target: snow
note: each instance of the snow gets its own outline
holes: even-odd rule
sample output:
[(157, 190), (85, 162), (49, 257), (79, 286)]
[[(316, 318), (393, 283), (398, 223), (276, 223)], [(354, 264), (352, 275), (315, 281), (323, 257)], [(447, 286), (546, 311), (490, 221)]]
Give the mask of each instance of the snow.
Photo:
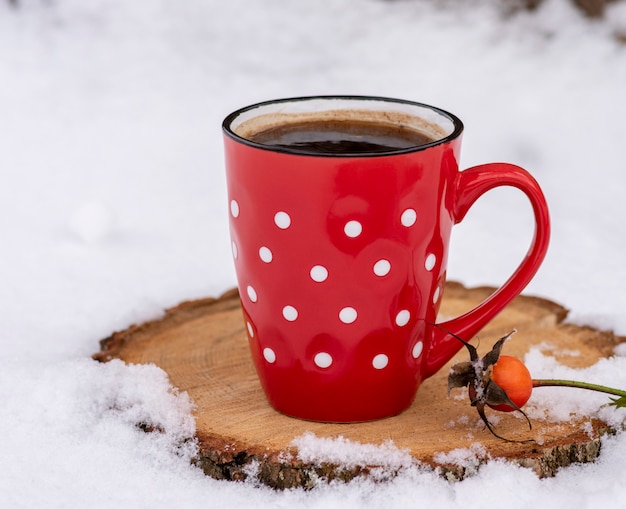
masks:
[[(577, 415), (596, 416), (611, 425), (618, 427), (623, 423), (624, 418), (623, 411), (616, 411), (614, 407), (606, 405), (610, 402), (609, 395), (595, 392), (589, 393), (580, 389), (568, 389), (549, 387), (544, 387), (534, 391), (531, 399), (525, 410), (531, 419), (539, 418), (555, 422), (569, 421)], [(525, 362), (535, 379), (546, 378), (568, 380), (577, 380), (611, 387), (622, 388), (626, 387), (626, 357), (617, 355), (608, 359), (602, 359), (589, 368), (575, 369), (559, 364), (553, 357), (546, 355), (537, 348), (532, 348), (525, 358)]]
[(447, 452), (440, 452), (435, 454), (434, 459), (434, 463), (442, 465), (455, 465), (467, 468), (471, 468), (475, 471), (485, 459), (489, 459), (490, 456), (486, 448), (482, 444), (475, 442), (466, 448), (459, 448), (451, 450)]
[(410, 466), (416, 462), (407, 451), (399, 450), (391, 440), (380, 444), (362, 444), (345, 438), (341, 436), (334, 438), (320, 438), (308, 432), (293, 439), (292, 444), (297, 448), (297, 458), (305, 462), (320, 464), (324, 462), (341, 465), (349, 468), (358, 466), (363, 467), (374, 465), (381, 466), (393, 471)]
[[(493, 460), (464, 482), (450, 483), (414, 464), (403, 467), (394, 479), (379, 483), (366, 480), (279, 493), (259, 486), (214, 481), (189, 464), (195, 450), (191, 400), (171, 388), (163, 372), (154, 366), (126, 366), (118, 362), (98, 365), (89, 357), (112, 331), (159, 316), (163, 309), (187, 299), (219, 294), (235, 284), (228, 234), (220, 120), (235, 109), (260, 100), (298, 95), (343, 93), (382, 95), (430, 103), (456, 113), (465, 123), (463, 167), (499, 159), (527, 167), (541, 183), (551, 208), (554, 235), (546, 261), (526, 292), (555, 300), (571, 309), (570, 320), (626, 333), (625, 209), (622, 205), (624, 181), (626, 47), (614, 35), (626, 33), (626, 1), (610, 3), (605, 20), (588, 21), (567, 0), (547, 0), (534, 12), (505, 13), (500, 1), (262, 0), (201, 1), (21, 0), (17, 9), (0, 0), (0, 341), (0, 455), (3, 464), (0, 487), (4, 507), (251, 507), (444, 507), (530, 506), (617, 507), (626, 499), (626, 437), (621, 433), (603, 439), (601, 458), (594, 464), (564, 468), (554, 479), (539, 480), (531, 471)], [(515, 190), (495, 190), (479, 201), (453, 233), (448, 276), (469, 285), (500, 285), (523, 257), (532, 234), (529, 205)], [(530, 416), (561, 420), (580, 412), (622, 422), (625, 411), (599, 407), (607, 398), (583, 391), (546, 388), (536, 392), (527, 406)], [(535, 377), (562, 376), (626, 388), (624, 348), (616, 356), (584, 370), (568, 371), (537, 349), (526, 360)], [(346, 455), (384, 455), (396, 466), (406, 460), (390, 443), (383, 451), (337, 439)], [(305, 435), (306, 454), (327, 454), (338, 446)], [(472, 450), (455, 452), (454, 459), (472, 461)]]

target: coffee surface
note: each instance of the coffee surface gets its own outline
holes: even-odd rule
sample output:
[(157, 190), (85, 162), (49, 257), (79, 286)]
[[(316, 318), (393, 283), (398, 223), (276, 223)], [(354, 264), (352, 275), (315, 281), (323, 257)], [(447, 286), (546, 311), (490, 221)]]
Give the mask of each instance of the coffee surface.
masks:
[(436, 141), (434, 138), (416, 130), (403, 126), (361, 121), (317, 120), (311, 120), (306, 122), (288, 123), (262, 130), (248, 137), (251, 141), (279, 148), (287, 148), (291, 150), (307, 153), (328, 154), (343, 154), (347, 155), (388, 152), (416, 147)]

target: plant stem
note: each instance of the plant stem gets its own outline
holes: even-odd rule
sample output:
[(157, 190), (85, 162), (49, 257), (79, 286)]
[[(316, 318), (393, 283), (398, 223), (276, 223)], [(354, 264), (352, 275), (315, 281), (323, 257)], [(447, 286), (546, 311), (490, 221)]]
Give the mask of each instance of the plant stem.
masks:
[(609, 394), (621, 397), (626, 397), (626, 391), (612, 388), (606, 386), (584, 382), (556, 379), (533, 379), (533, 387), (543, 387), (554, 386), (571, 387), (585, 389)]

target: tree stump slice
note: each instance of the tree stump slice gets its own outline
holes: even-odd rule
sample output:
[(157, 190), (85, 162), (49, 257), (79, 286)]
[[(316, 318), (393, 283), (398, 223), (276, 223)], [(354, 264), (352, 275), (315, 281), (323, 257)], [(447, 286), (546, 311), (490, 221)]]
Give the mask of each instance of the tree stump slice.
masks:
[[(498, 413), (497, 432), (503, 436), (515, 440), (536, 439), (529, 443), (505, 442), (493, 436), (480, 425), (477, 414), (461, 388), (447, 398), (447, 374), (452, 363), (469, 358), (465, 348), (437, 374), (423, 383), (412, 406), (401, 415), (377, 421), (353, 424), (334, 424), (311, 422), (287, 417), (275, 411), (267, 402), (257, 377), (249, 351), (238, 293), (233, 289), (220, 297), (184, 302), (166, 311), (162, 318), (116, 332), (101, 341), (101, 350), (93, 358), (104, 362), (116, 358), (128, 363), (154, 363), (167, 373), (173, 386), (188, 393), (198, 407), (195, 412), (199, 453), (196, 462), (206, 474), (218, 479), (242, 480), (254, 474), (259, 482), (280, 489), (299, 486), (310, 487), (319, 479), (350, 479), (376, 471), (380, 476), (381, 465), (342, 465), (327, 461), (302, 460), (293, 441), (309, 432), (320, 438), (340, 438), (363, 444), (382, 445), (391, 441), (399, 450), (406, 450), (415, 461), (434, 468), (449, 478), (463, 479), (472, 468), (444, 461), (448, 452), (478, 444), (488, 458), (502, 458), (533, 469), (539, 476), (551, 476), (561, 467), (577, 462), (591, 462), (599, 455), (601, 435), (608, 430), (604, 422), (587, 418), (571, 423), (551, 423), (534, 419), (532, 432), (524, 420), (514, 414)], [(515, 328), (519, 333), (505, 345), (504, 353), (522, 358), (531, 346), (540, 344), (562, 364), (579, 368), (595, 364), (600, 358), (612, 355), (615, 346), (626, 338), (588, 327), (564, 323), (568, 310), (548, 300), (529, 296), (519, 296), (479, 334), (484, 346), (478, 350), (483, 356), (495, 341)], [(449, 282), (446, 287), (439, 317), (458, 316), (476, 305), (493, 292), (493, 288), (468, 288)]]

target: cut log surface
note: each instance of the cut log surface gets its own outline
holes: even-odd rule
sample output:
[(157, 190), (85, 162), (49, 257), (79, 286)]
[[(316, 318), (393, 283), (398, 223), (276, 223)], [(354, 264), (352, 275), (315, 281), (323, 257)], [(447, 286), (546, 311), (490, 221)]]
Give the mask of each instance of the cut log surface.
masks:
[[(348, 479), (388, 469), (387, 475), (393, 476), (398, 468), (373, 464), (336, 464), (332, 461), (303, 458), (293, 441), (307, 435), (366, 444), (385, 445), (391, 441), (396, 448), (408, 452), (415, 462), (433, 468), (449, 478), (460, 479), (470, 474), (473, 469), (454, 460), (457, 450), (481, 451), (482, 458), (502, 458), (533, 469), (539, 476), (551, 476), (561, 467), (577, 462), (593, 461), (600, 452), (600, 436), (609, 429), (603, 422), (586, 418), (563, 424), (534, 419), (531, 431), (524, 419), (515, 414), (497, 413), (497, 432), (506, 438), (531, 442), (506, 442), (491, 435), (480, 422), (475, 409), (470, 406), (465, 389), (456, 389), (447, 397), (447, 374), (452, 363), (469, 358), (465, 348), (437, 374), (423, 383), (412, 406), (401, 415), (373, 422), (350, 424), (334, 424), (310, 422), (284, 416), (270, 407), (262, 391), (249, 353), (238, 293), (233, 290), (216, 299), (210, 298), (185, 302), (167, 311), (163, 317), (116, 333), (101, 341), (101, 350), (93, 358), (104, 362), (117, 358), (129, 363), (154, 363), (167, 373), (173, 386), (188, 393), (196, 405), (196, 420), (199, 455), (196, 461), (206, 474), (219, 479), (241, 480), (253, 475), (259, 482), (278, 488), (309, 487), (320, 479)], [(504, 353), (522, 358), (530, 347), (540, 345), (545, 354), (554, 356), (560, 363), (573, 367), (587, 367), (612, 354), (615, 346), (626, 339), (593, 328), (563, 323), (568, 311), (561, 306), (543, 298), (519, 296), (480, 333), (479, 353), (483, 356), (497, 339), (514, 329), (519, 331), (504, 347)], [(443, 318), (457, 316), (472, 308), (493, 292), (492, 288), (467, 288), (455, 283), (447, 283), (440, 314)]]

